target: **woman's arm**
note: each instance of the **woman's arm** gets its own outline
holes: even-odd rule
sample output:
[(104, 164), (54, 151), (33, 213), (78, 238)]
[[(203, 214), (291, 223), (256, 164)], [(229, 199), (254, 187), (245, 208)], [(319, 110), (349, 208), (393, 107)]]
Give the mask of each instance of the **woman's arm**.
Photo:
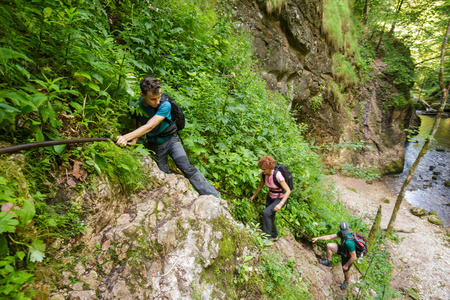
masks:
[(264, 185), (263, 179), (261, 178), (260, 182), (255, 192), (249, 199), (250, 201), (254, 201), (253, 200), (257, 194), (259, 194), (262, 189)]

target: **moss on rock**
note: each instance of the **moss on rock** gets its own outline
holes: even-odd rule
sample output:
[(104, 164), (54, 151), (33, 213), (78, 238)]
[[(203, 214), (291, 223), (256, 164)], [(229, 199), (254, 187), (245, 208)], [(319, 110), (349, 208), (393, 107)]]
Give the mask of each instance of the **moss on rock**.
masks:
[(443, 223), (438, 216), (434, 215), (430, 215), (428, 218), (428, 221), (436, 225), (442, 225)]

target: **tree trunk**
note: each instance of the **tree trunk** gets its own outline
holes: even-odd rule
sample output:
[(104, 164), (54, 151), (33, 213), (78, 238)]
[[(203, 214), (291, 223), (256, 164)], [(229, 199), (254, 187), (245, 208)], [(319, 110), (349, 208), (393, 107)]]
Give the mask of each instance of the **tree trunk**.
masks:
[(381, 205), (380, 205), (378, 210), (368, 238), (367, 241), (367, 245), (368, 253), (370, 253), (375, 243), (376, 236), (381, 224), (382, 209)]
[(441, 65), (439, 75), (439, 82), (442, 92), (442, 98), (441, 105), (438, 112), (434, 123), (429, 135), (426, 139), (425, 143), (420, 152), (416, 160), (410, 170), (403, 184), (400, 192), (397, 198), (389, 224), (387, 229), (388, 233), (392, 233), (396, 217), (399, 210), (405, 194), (407, 188), (421, 160), (428, 150), (431, 142), (431, 139), (434, 135), (438, 127), (448, 96), (448, 90), (450, 89), (450, 85), (446, 89), (444, 81), (444, 56), (450, 30), (450, 20), (449, 20), (441, 51)]
[(383, 26), (382, 32), (381, 32), (380, 36), (375, 52), (378, 53), (379, 51), (379, 49), (381, 45), (382, 40), (384, 33), (384, 28), (385, 30), (386, 21)]
[(391, 27), (391, 29), (389, 34), (391, 37), (395, 29), (395, 27), (398, 17), (399, 14), (404, 0), (401, 0), (399, 3), (399, 4), (396, 10), (393, 23)]
[(369, 6), (370, 1), (368, 0), (366, 0), (365, 3), (363, 14), (363, 24), (366, 25), (368, 20)]

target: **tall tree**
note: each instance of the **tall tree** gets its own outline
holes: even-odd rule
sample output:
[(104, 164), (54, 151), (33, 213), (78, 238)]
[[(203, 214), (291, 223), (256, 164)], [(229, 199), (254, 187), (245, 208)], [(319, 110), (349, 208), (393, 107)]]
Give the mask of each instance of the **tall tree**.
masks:
[(397, 198), (387, 229), (390, 234), (393, 230), (394, 224), (401, 204), (404, 198), (405, 193), (408, 186), (420, 162), (429, 149), (431, 141), (438, 127), (448, 96), (448, 92), (450, 88), (450, 83), (448, 87), (445, 86), (444, 77), (444, 73), (445, 51), (449, 36), (450, 32), (450, 19), (449, 19), (441, 50), (441, 55), (439, 77), (439, 83), (442, 93), (442, 99), (440, 107), (436, 116), (435, 121), (429, 135), (426, 140), (420, 152), (413, 165), (410, 169), (408, 174), (403, 184), (400, 192)]
[(365, 3), (363, 11), (363, 24), (365, 25), (367, 24), (369, 9), (370, 5), (368, 4), (370, 4), (370, 0), (365, 0)]
[(393, 23), (392, 23), (389, 35), (392, 36), (393, 33), (395, 29), (395, 26), (397, 22), (399, 13), (400, 13), (402, 5), (403, 5), (404, 0), (400, 0), (397, 7), (394, 18)]

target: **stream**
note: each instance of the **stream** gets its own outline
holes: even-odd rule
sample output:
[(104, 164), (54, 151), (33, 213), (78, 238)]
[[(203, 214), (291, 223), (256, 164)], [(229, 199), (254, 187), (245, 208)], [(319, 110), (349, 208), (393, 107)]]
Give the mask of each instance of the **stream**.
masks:
[[(428, 211), (432, 210), (436, 211), (444, 226), (450, 226), (450, 187), (446, 187), (444, 183), (450, 180), (450, 118), (442, 118), (437, 131), (428, 151), (422, 159), (409, 185), (405, 194), (405, 199), (413, 206), (419, 206), (424, 208)], [(424, 143), (424, 137), (430, 132), (436, 116), (424, 115), (420, 115), (421, 111), (417, 111), (422, 123), (421, 124), (419, 134), (406, 144), (405, 149), (405, 162), (402, 174), (385, 176), (384, 180), (388, 187), (398, 195), (402, 185), (410, 169), (417, 157)]]

